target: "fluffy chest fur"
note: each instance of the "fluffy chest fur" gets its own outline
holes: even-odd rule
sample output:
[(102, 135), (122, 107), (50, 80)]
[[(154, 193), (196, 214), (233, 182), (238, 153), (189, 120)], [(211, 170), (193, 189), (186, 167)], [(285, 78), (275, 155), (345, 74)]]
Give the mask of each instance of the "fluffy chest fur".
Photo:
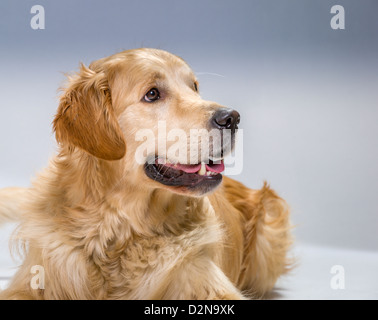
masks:
[(104, 299), (146, 299), (161, 298), (167, 291), (167, 286), (171, 286), (172, 273), (181, 272), (198, 261), (209, 260), (216, 262), (222, 238), (222, 229), (208, 198), (192, 198), (160, 192), (153, 192), (141, 201), (137, 190), (112, 192), (112, 197), (101, 196), (101, 201), (90, 202), (75, 207), (72, 196), (80, 199), (80, 194), (86, 190), (82, 185), (74, 192), (62, 188), (61, 180), (56, 174), (57, 165), (49, 168), (37, 181), (44, 180), (43, 184), (35, 184), (29, 195), (27, 215), (18, 232), (18, 238), (24, 240), (28, 247), (27, 260), (30, 266), (37, 265), (43, 266), (45, 271), (45, 290), (34, 292), (37, 297), (47, 299), (87, 298)]

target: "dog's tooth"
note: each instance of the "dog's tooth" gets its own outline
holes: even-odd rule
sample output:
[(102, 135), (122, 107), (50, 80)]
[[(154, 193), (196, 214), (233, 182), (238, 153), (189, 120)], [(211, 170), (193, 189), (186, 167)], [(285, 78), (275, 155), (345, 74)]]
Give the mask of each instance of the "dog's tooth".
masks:
[(213, 173), (211, 171), (207, 171), (206, 174), (208, 176), (209, 176)]
[(201, 165), (201, 167), (199, 171), (198, 172), (199, 175), (205, 175), (206, 173), (206, 167), (204, 162), (202, 162)]

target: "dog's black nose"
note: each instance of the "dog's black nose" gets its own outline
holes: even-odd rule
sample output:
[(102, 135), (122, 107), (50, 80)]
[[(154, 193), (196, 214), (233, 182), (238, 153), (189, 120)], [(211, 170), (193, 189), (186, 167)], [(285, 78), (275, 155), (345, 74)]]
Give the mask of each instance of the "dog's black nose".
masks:
[(240, 122), (240, 114), (236, 111), (231, 109), (223, 108), (218, 110), (214, 113), (214, 114), (212, 118), (212, 123), (213, 127), (220, 129), (230, 129), (234, 131), (239, 128), (237, 127)]

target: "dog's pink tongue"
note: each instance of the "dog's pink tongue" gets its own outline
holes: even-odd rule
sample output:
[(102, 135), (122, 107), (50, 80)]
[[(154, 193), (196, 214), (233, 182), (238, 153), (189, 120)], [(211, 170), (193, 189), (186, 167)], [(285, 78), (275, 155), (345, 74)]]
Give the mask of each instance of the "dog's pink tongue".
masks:
[(224, 171), (225, 169), (225, 168), (224, 164), (223, 159), (220, 164), (206, 164), (206, 168), (208, 171), (217, 172), (215, 173), (220, 173)]
[[(168, 167), (169, 167), (186, 172), (187, 173), (195, 173), (201, 170), (201, 164), (187, 165), (182, 164), (178, 163), (174, 165), (174, 164), (169, 163), (165, 163), (163, 164)], [(213, 164), (215, 163), (209, 164), (205, 164), (207, 171), (211, 171), (216, 173), (220, 173), (224, 171), (225, 169), (223, 159), (220, 164)], [(158, 161), (158, 163), (163, 163), (163, 162)]]
[(175, 168), (183, 171), (187, 173), (193, 173), (198, 172), (201, 168), (201, 164), (191, 165), (189, 165), (177, 164)]
[(171, 167), (177, 170), (179, 170), (183, 171), (187, 173), (195, 173), (199, 171), (201, 167), (201, 164), (189, 165), (180, 164), (178, 163), (175, 165), (167, 163), (166, 162), (165, 166)]

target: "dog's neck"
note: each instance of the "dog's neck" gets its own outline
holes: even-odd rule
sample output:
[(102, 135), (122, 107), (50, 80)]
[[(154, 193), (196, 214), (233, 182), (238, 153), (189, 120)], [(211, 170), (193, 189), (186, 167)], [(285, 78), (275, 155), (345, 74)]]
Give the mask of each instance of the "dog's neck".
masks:
[(210, 204), (207, 197), (192, 197), (176, 194), (166, 189), (147, 189), (141, 184), (137, 185), (123, 183), (120, 171), (116, 164), (100, 160), (82, 152), (63, 152), (52, 162), (53, 183), (58, 190), (53, 191), (60, 197), (64, 197), (63, 201), (66, 207), (74, 208), (80, 205), (84, 209), (82, 215), (87, 214), (85, 212), (102, 225), (111, 217), (118, 219), (121, 230), (117, 230), (127, 236), (133, 234), (148, 236), (171, 233), (177, 235), (186, 230), (190, 230), (203, 221), (206, 217), (201, 213), (208, 212)]

